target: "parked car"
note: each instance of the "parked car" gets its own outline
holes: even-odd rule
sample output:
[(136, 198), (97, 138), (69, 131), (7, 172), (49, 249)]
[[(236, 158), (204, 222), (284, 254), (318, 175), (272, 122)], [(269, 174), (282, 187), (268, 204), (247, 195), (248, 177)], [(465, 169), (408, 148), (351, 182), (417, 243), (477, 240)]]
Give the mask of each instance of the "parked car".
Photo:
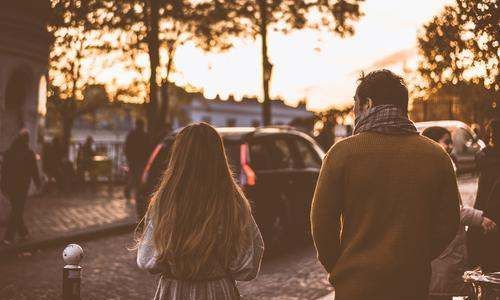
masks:
[[(254, 216), (262, 232), (267, 247), (272, 248), (297, 238), (306, 237), (310, 231), (309, 222), (309, 215), (312, 198), (324, 154), (318, 144), (309, 136), (290, 127), (269, 127), (253, 128), (231, 127), (229, 128), (217, 128), (223, 139), (226, 151), (232, 169), (240, 185), (252, 204)], [(154, 149), (144, 171), (142, 178), (142, 195), (148, 198), (159, 182), (162, 173), (168, 164), (169, 155), (174, 139), (174, 135), (170, 135)]]
[(438, 126), (446, 128), (451, 132), (454, 149), (452, 154), (456, 160), (457, 170), (460, 173), (472, 172), (476, 170), (477, 167), (475, 159), (477, 153), (486, 147), (485, 143), (479, 139), (472, 129), (467, 125), (461, 121), (449, 120), (445, 120), (441, 121), (419, 122), (415, 124), (419, 132), (423, 132), (427, 127)]

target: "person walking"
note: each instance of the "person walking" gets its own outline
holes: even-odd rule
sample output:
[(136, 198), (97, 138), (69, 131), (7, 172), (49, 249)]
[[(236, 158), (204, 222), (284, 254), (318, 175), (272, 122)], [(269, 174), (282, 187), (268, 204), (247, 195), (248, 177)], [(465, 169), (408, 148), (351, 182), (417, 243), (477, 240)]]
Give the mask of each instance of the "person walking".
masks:
[(83, 145), (80, 146), (77, 155), (77, 177), (79, 178), (80, 182), (84, 184), (86, 181), (86, 175), (88, 172), (91, 179), (91, 181), (94, 181), (93, 174), (92, 175), (93, 162), (95, 154), (94, 147), (94, 141), (91, 136), (87, 136), (87, 137)]
[(161, 275), (154, 299), (185, 300), (225, 300), (240, 299), (235, 281), (248, 281), (254, 279), (258, 274), (264, 249), (262, 237), (252, 216), (249, 202), (233, 178), (225, 153), (222, 139), (214, 128), (204, 122), (187, 126), (178, 133), (175, 139), (170, 160), (159, 186), (153, 196), (144, 220), (143, 232), (138, 241), (137, 263), (139, 267)]
[[(480, 152), (477, 157), (477, 162), (479, 173), (478, 189), (474, 208), (484, 211), (486, 216), (490, 217), (496, 222), (500, 222), (495, 212), (499, 204), (495, 204), (499, 201), (496, 196), (500, 195), (499, 186), (495, 187), (500, 179), (500, 120), (494, 118), (488, 125), (489, 141), (487, 147)], [(496, 260), (490, 253), (495, 247), (495, 237), (498, 237), (498, 234), (493, 234), (486, 236), (483, 231), (473, 228), (471, 228), (467, 233), (468, 244), (470, 252), (470, 263), (475, 266), (481, 266), (491, 270), (491, 262)], [(498, 256), (497, 252), (494, 256)]]
[(31, 181), (33, 180), (39, 190), (41, 183), (35, 153), (30, 149), (29, 142), (29, 132), (23, 128), (4, 155), (4, 160), (2, 166), (0, 187), (2, 192), (9, 200), (11, 204), (11, 210), (4, 237), (3, 243), (8, 245), (12, 244), (15, 240), (17, 234), (24, 240), (30, 235), (24, 223), (23, 218), (24, 210)]
[(134, 193), (134, 197), (136, 201), (136, 206), (138, 217), (140, 220), (144, 215), (147, 205), (143, 197), (138, 197), (138, 195), (142, 173), (148, 158), (150, 149), (150, 140), (144, 129), (145, 125), (143, 119), (137, 119), (136, 122), (135, 127), (127, 136), (125, 143), (125, 148), (124, 150), (128, 165), (128, 181), (125, 190), (126, 197), (130, 198), (132, 193)]
[(45, 144), (42, 150), (42, 168), (48, 180), (48, 188), (54, 182), (58, 189), (63, 190), (64, 186), (65, 177), (63, 171), (63, 156), (64, 158), (62, 143), (60, 138), (55, 136), (50, 143)]
[(417, 300), (427, 299), (431, 272), (431, 261), (442, 253), (455, 236), (459, 225), (459, 193), (453, 165), (449, 156), (439, 145), (418, 134), (414, 125), (408, 118), (408, 91), (402, 78), (387, 70), (378, 70), (361, 77), (355, 95), (354, 111), (356, 118), (354, 135), (335, 144), (328, 152), (322, 165), (311, 208), (311, 219), (312, 233), (319, 260), (329, 274), (329, 281), (335, 287), (335, 300)]
[[(466, 240), (466, 235), (465, 226), (480, 228), (486, 233), (494, 231), (496, 227), (496, 223), (484, 215), (483, 211), (478, 210), (471, 207), (466, 207), (461, 205), (460, 214), (460, 221), (461, 225), (454, 239), (443, 253), (431, 263), (432, 271), (429, 293), (431, 300), (452, 300), (454, 296), (470, 296), (470, 292), (462, 277), (468, 266)], [(453, 143), (450, 131), (443, 127), (438, 126), (434, 126), (425, 129), (421, 134), (440, 144), (446, 151), (449, 155), (453, 150)]]

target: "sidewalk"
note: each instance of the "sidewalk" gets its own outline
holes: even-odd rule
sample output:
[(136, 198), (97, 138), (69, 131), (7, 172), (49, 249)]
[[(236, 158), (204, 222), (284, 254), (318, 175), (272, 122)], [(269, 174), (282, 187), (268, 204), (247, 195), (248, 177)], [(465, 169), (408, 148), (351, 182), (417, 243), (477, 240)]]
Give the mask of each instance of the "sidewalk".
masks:
[[(46, 195), (30, 197), (27, 202), (24, 217), (25, 223), (30, 233), (30, 238), (26, 242), (14, 244), (10, 246), (0, 245), (0, 258), (6, 254), (30, 250), (51, 245), (66, 243), (73, 241), (91, 238), (106, 233), (124, 231), (134, 229), (136, 222), (135, 205), (133, 201), (126, 200), (123, 195), (123, 187), (116, 186), (97, 185), (81, 191), (59, 192), (54, 191)], [(0, 238), (3, 238), (7, 220), (0, 219)]]

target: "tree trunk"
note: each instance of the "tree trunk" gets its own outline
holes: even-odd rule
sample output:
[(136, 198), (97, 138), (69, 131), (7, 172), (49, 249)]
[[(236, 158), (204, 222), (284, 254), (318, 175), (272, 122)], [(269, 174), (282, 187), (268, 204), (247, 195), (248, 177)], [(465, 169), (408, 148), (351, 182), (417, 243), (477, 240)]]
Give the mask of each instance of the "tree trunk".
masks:
[(161, 102), (160, 113), (159, 122), (160, 124), (164, 124), (169, 120), (168, 116), (169, 110), (169, 83), (168, 79), (162, 82), (161, 90), (162, 104)]
[(449, 104), (448, 110), (449, 108), (449, 120), (453, 120), (454, 119), (453, 112), (453, 105), (454, 101), (453, 97), (455, 96), (450, 96), (449, 102), (448, 106)]
[(262, 115), (263, 121), (263, 125), (267, 126), (272, 124), (271, 111), (271, 106), (269, 94), (269, 83), (272, 70), (272, 66), (270, 62), (269, 63), (267, 44), (267, 27), (268, 23), (267, 16), (267, 4), (266, 0), (259, 0), (259, 8), (261, 17), (259, 26), (262, 48), (261, 46), (262, 56), (262, 71), (263, 97), (264, 95)]
[(145, 14), (149, 17), (147, 23), (149, 28), (147, 41), (148, 45), (148, 52), (149, 56), (151, 73), (149, 83), (149, 103), (147, 107), (148, 131), (151, 135), (158, 130), (157, 109), (158, 111), (158, 96), (157, 73), (160, 59), (159, 52), (159, 48), (160, 46), (158, 32), (159, 34), (159, 5), (158, 0), (149, 0), (149, 14)]
[(430, 100), (424, 100), (423, 102), (422, 100), (423, 116), (423, 120), (421, 121), (428, 121), (428, 101)]
[(169, 86), (170, 82), (169, 81), (169, 77), (173, 67), (173, 61), (175, 53), (174, 47), (169, 48), (169, 56), (167, 66), (166, 65), (167, 72), (165, 80), (162, 81), (161, 92), (161, 96), (162, 98), (160, 110), (159, 121), (160, 125), (165, 125), (167, 121), (170, 122), (169, 115), (170, 103)]

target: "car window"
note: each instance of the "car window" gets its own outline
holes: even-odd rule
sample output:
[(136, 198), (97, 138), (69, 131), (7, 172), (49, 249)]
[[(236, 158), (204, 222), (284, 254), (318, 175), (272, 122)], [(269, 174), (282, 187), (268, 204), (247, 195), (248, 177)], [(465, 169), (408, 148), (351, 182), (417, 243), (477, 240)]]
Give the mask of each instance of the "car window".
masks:
[(282, 138), (270, 138), (268, 141), (271, 162), (273, 169), (284, 169), (293, 168), (294, 164), (291, 150), (286, 140)]
[(312, 168), (319, 169), (321, 166), (321, 159), (310, 144), (310, 143), (302, 138), (294, 138), (294, 144), (297, 149), (302, 167), (307, 168)]
[(270, 155), (269, 151), (266, 145), (264, 140), (254, 140), (250, 145), (250, 160), (249, 162), (251, 167), (255, 170), (268, 170), (272, 168), (271, 164)]
[(463, 154), (467, 153), (474, 142), (473, 136), (466, 130), (462, 128), (455, 128), (452, 132), (452, 137), (454, 149), (455, 154)]

